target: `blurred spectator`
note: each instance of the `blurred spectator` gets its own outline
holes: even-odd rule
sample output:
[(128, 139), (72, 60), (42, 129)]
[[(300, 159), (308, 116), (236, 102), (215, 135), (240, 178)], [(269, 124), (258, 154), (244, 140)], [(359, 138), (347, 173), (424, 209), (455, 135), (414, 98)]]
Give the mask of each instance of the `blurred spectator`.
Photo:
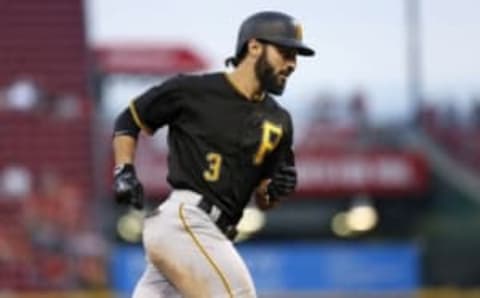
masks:
[(432, 104), (428, 103), (424, 103), (420, 110), (418, 114), (419, 118), (419, 122), (422, 128), (426, 130), (427, 132), (431, 132), (438, 127), (438, 112), (437, 107)]
[(0, 173), (0, 197), (4, 197), (14, 199), (22, 199), (31, 195), (32, 189), (32, 175), (30, 171), (25, 166), (17, 165), (12, 165), (4, 168)]
[[(18, 210), (13, 210), (18, 206), (4, 206), (2, 203), (1, 217), (2, 215), (2, 225), (0, 228), (0, 264), (19, 262), (31, 261), (32, 259), (33, 252), (27, 236), (22, 228)], [(7, 214), (8, 211), (11, 214)]]
[(41, 87), (40, 83), (29, 77), (24, 77), (6, 87), (4, 91), (0, 93), (0, 108), (4, 110), (25, 112), (36, 113), (43, 117), (48, 115), (52, 118), (68, 120), (77, 118), (88, 112), (84, 102), (75, 94), (66, 92), (55, 94)]
[(92, 228), (86, 228), (72, 235), (67, 248), (69, 254), (75, 259), (75, 267), (77, 270), (76, 277), (78, 282), (81, 287), (95, 288), (105, 286), (107, 282), (105, 257), (107, 250), (107, 245), (103, 237), (96, 231)]
[(335, 147), (352, 148), (353, 145), (361, 145), (361, 137), (366, 138), (366, 134), (359, 134), (367, 127), (368, 121), (365, 96), (362, 90), (358, 89), (348, 98), (343, 100), (327, 92), (321, 93), (315, 100), (311, 109), (311, 121), (310, 126), (306, 128), (306, 132), (299, 141), (300, 147), (307, 148), (331, 148)]
[(79, 98), (72, 94), (64, 94), (55, 98), (55, 102), (53, 108), (53, 113), (56, 118), (68, 120), (69, 119), (74, 119), (79, 117), (82, 113), (82, 109)]
[(313, 123), (326, 124), (335, 122), (335, 112), (337, 105), (335, 97), (331, 93), (325, 92), (320, 94), (316, 99), (311, 110), (311, 118)]
[(95, 229), (97, 223), (89, 217), (88, 202), (83, 190), (73, 181), (69, 180), (53, 169), (45, 169), (39, 174), (38, 190), (29, 200), (24, 209), (24, 219), (32, 244), (35, 248), (35, 256), (38, 270), (37, 274), (42, 283), (54, 288), (71, 287), (102, 287), (107, 283), (105, 268), (106, 243)]
[(45, 93), (41, 86), (32, 78), (26, 76), (20, 78), (7, 87), (4, 98), (5, 102), (3, 104), (4, 109), (20, 111), (32, 111), (36, 109), (44, 98), (45, 97)]
[(460, 117), (458, 109), (452, 101), (449, 101), (446, 106), (444, 113), (443, 122), (443, 126), (447, 128), (458, 128), (460, 123)]
[(366, 98), (365, 94), (363, 90), (359, 88), (353, 92), (350, 98), (349, 107), (350, 113), (355, 124), (359, 129), (363, 130), (368, 127), (368, 118), (366, 102)]
[(39, 185), (37, 193), (31, 197), (25, 209), (25, 218), (28, 225), (33, 243), (40, 249), (59, 252), (64, 251), (64, 244), (65, 238), (69, 232), (74, 232), (79, 225), (84, 210), (81, 207), (82, 197), (76, 187), (65, 183), (61, 176), (53, 170), (49, 169), (45, 169), (39, 176)]
[(471, 118), (473, 123), (473, 127), (477, 129), (479, 129), (480, 127), (480, 95), (475, 95), (472, 102), (472, 107)]

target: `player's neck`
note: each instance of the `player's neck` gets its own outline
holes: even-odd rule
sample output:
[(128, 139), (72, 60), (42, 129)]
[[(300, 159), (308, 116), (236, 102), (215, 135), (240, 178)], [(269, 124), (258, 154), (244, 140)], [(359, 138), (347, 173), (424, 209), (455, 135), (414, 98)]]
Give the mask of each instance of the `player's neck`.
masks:
[(256, 78), (253, 72), (245, 67), (240, 66), (230, 73), (226, 73), (226, 77), (237, 91), (241, 93), (244, 97), (250, 101), (262, 101), (265, 97), (265, 92), (261, 89), (260, 84)]

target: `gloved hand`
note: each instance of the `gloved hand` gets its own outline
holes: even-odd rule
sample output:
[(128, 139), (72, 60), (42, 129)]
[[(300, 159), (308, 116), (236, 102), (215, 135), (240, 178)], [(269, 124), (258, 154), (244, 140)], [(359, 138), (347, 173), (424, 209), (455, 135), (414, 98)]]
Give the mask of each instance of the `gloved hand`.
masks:
[(291, 194), (295, 189), (297, 182), (297, 173), (295, 167), (287, 165), (281, 165), (278, 169), (273, 175), (270, 182), (267, 187), (267, 194), (272, 198), (278, 198), (287, 196)]
[(117, 166), (114, 171), (114, 182), (113, 187), (114, 195), (116, 202), (127, 205), (131, 205), (137, 209), (143, 209), (143, 202), (144, 198), (143, 187), (137, 178), (136, 175), (134, 166), (131, 164), (122, 164), (124, 165)]

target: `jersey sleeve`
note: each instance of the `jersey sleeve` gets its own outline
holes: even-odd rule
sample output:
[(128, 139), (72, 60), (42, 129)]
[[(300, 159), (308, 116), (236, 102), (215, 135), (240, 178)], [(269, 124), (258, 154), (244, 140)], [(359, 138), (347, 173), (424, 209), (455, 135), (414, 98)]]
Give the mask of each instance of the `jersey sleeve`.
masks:
[(181, 77), (176, 77), (150, 89), (133, 100), (129, 106), (129, 110), (137, 126), (141, 128), (145, 132), (152, 135), (157, 129), (172, 122), (178, 114), (181, 108), (182, 94), (183, 91), (182, 86)]

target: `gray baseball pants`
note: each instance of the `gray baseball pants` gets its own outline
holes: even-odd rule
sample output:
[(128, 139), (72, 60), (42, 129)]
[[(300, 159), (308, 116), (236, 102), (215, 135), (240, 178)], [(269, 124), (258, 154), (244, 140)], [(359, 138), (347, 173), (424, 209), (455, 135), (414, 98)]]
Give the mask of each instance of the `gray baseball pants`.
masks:
[(185, 190), (175, 190), (170, 195), (168, 199), (156, 209), (153, 215), (146, 218), (143, 231), (143, 242), (147, 258), (147, 266), (134, 291), (133, 298), (164, 298), (176, 297), (199, 298), (249, 298), (256, 297), (254, 285), (247, 267), (230, 240), (226, 238), (207, 214), (197, 206), (201, 198), (199, 194)]

